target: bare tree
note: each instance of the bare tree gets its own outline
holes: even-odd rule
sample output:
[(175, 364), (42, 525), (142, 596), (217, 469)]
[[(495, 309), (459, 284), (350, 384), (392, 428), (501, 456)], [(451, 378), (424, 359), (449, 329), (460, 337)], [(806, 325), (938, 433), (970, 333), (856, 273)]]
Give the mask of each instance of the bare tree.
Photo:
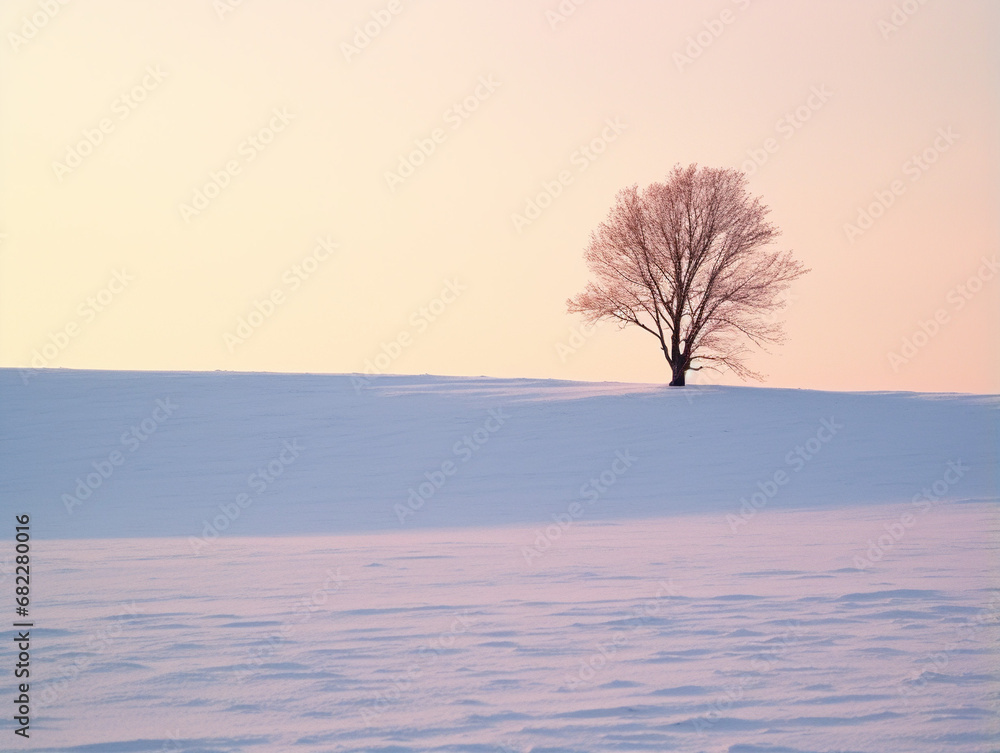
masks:
[(787, 252), (766, 250), (780, 232), (765, 219), (769, 209), (748, 193), (744, 174), (735, 170), (677, 166), (663, 183), (655, 183), (640, 191), (635, 185), (620, 191), (608, 216), (592, 234), (584, 256), (593, 277), (582, 294), (567, 301), (570, 313), (583, 313), (591, 323), (604, 319), (617, 320), (622, 328), (632, 324), (656, 337), (672, 372), (671, 386), (684, 386), (687, 370), (727, 367), (742, 377), (762, 378), (745, 365), (749, 342), (761, 348), (784, 341), (782, 326), (772, 314), (786, 304), (781, 295), (795, 279), (808, 271)]

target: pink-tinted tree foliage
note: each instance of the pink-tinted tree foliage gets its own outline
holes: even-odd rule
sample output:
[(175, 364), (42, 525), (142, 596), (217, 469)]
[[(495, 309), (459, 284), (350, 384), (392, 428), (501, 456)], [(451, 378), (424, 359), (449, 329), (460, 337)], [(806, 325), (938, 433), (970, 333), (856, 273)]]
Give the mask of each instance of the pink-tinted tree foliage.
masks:
[(781, 295), (806, 269), (788, 253), (768, 249), (780, 232), (765, 219), (770, 210), (748, 192), (744, 173), (730, 169), (699, 168), (675, 166), (665, 183), (655, 183), (640, 191), (635, 185), (620, 191), (608, 216), (592, 234), (584, 256), (593, 277), (582, 294), (566, 301), (570, 312), (584, 314), (589, 321), (616, 320), (622, 327), (634, 325), (656, 337), (672, 372), (670, 386), (684, 386), (686, 371), (704, 368), (729, 369), (743, 377), (762, 378), (745, 364), (751, 343), (761, 348), (784, 341), (782, 325), (773, 315), (786, 304)]

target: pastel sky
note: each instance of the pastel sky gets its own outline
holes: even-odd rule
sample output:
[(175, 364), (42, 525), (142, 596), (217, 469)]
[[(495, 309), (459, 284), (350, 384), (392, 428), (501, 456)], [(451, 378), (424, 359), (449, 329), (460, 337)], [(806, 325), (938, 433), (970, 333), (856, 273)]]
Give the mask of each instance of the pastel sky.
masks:
[[(661, 180), (677, 162), (745, 169), (788, 247), (813, 271), (795, 284), (785, 316), (788, 343), (751, 361), (769, 386), (825, 389), (1000, 392), (1000, 231), (1000, 4), (986, 0), (715, 1), (429, 0), (170, 0), (10, 0), (0, 10), (0, 162), (0, 365), (122, 369), (360, 372), (369, 364), (385, 372), (666, 382), (670, 373), (651, 336), (607, 326), (585, 333), (564, 302), (587, 282), (582, 250), (621, 187)], [(740, 384), (731, 374), (693, 380)]]

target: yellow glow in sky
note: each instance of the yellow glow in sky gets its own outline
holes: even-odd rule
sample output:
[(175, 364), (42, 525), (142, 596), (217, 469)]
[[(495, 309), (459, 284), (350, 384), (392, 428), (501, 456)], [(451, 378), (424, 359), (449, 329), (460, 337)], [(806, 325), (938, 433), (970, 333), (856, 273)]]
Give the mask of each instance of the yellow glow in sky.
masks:
[[(664, 382), (671, 376), (652, 336), (584, 326), (564, 306), (587, 282), (582, 250), (621, 187), (661, 180), (676, 163), (742, 168), (783, 232), (780, 242), (813, 271), (793, 286), (786, 312), (788, 343), (751, 361), (773, 387), (1000, 392), (1000, 268), (998, 262), (1000, 6), (992, 2), (725, 0), (698, 2), (379, 0), (368, 2), (185, 0), (157, 3), (116, 0), (11, 0), (1, 8), (0, 365), (80, 368), (358, 372), (370, 365), (387, 372)], [(731, 374), (690, 380), (740, 383)]]

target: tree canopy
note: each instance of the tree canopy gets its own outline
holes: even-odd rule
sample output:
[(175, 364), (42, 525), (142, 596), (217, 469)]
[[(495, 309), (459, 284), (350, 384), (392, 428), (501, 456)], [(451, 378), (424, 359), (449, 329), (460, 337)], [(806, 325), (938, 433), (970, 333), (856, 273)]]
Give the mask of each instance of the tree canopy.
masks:
[(623, 327), (633, 325), (655, 336), (672, 372), (671, 385), (684, 386), (686, 371), (727, 367), (742, 377), (762, 378), (745, 364), (751, 344), (762, 348), (784, 341), (783, 324), (773, 315), (786, 304), (781, 295), (795, 279), (808, 271), (789, 252), (769, 249), (780, 232), (765, 219), (770, 210), (748, 192), (745, 174), (736, 170), (677, 166), (663, 183), (654, 183), (641, 190), (634, 185), (619, 192), (607, 218), (593, 232), (584, 256), (593, 277), (581, 294), (566, 301), (570, 312), (585, 314), (589, 321), (615, 320)]

